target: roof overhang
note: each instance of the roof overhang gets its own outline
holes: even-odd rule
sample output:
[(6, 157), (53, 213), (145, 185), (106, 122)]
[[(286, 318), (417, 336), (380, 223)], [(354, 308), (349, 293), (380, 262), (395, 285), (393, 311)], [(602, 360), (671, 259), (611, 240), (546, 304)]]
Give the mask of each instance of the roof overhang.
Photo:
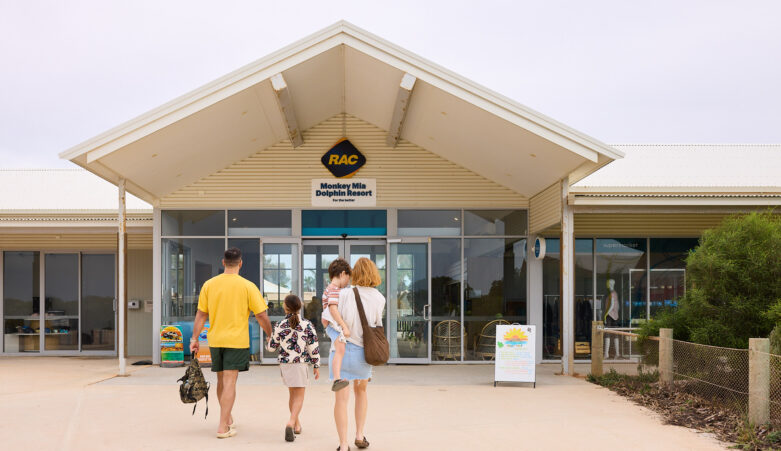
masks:
[[(161, 198), (231, 164), (279, 142), (300, 139), (296, 134), (340, 113), (348, 113), (386, 130), (400, 131), (400, 137), (528, 197), (575, 172), (578, 179), (624, 154), (621, 152), (343, 21), (323, 30), (130, 121), (61, 153), (60, 157), (73, 162), (115, 184), (124, 178), (129, 192), (153, 204)], [(400, 105), (400, 86), (412, 93)], [(403, 85), (414, 76), (414, 84)]]

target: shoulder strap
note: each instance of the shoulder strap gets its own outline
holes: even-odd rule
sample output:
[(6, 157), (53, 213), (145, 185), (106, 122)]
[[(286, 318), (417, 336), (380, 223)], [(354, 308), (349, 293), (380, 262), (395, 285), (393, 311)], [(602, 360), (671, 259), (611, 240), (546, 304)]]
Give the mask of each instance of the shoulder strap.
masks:
[(367, 319), (361, 299), (359, 292), (358, 287), (354, 287), (353, 289), (357, 306), (358, 311), (360, 318), (361, 324), (365, 334), (368, 332), (369, 327)]

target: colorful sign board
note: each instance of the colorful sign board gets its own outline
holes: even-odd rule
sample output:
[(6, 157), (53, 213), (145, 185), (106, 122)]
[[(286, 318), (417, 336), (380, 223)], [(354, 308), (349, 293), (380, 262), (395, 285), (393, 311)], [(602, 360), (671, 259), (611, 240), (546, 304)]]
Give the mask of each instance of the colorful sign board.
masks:
[(344, 138), (339, 141), (327, 152), (322, 156), (321, 161), (324, 166), (337, 178), (348, 178), (353, 176), (366, 162), (366, 158), (348, 139)]
[(176, 367), (184, 365), (184, 351), (182, 331), (180, 327), (172, 325), (162, 325), (160, 335), (161, 357), (161, 367)]
[(372, 207), (376, 206), (376, 179), (352, 179), (348, 180), (320, 179), (313, 179), (311, 196), (312, 206), (331, 207)]
[(495, 373), (495, 384), (502, 381), (511, 382), (523, 382), (536, 383), (536, 357), (535, 353), (536, 347), (536, 328), (532, 325), (524, 325), (514, 324), (512, 325), (497, 325), (496, 330)]

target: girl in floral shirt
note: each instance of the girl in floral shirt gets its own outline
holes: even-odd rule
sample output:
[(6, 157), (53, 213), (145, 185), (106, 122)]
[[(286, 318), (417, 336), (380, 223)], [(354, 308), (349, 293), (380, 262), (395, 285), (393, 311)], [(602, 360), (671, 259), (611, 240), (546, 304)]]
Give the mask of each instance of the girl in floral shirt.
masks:
[(289, 399), (290, 417), (285, 429), (285, 440), (291, 442), (295, 440), (295, 435), (301, 433), (301, 425), (299, 419), (299, 415), (302, 409), (306, 387), (309, 381), (308, 370), (308, 363), (313, 365), (315, 379), (319, 379), (319, 346), (315, 329), (311, 322), (300, 317), (302, 303), (298, 296), (290, 294), (284, 300), (285, 319), (277, 324), (266, 346), (268, 350), (272, 352), (278, 349), (278, 360), (283, 383), (289, 388)]

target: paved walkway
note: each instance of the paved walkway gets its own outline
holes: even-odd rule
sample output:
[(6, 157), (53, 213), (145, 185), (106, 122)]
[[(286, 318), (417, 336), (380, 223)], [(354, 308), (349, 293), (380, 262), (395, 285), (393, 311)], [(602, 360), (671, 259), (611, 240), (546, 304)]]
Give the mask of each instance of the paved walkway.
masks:
[[(176, 381), (183, 373), (182, 368), (132, 367), (130, 377), (115, 378), (115, 360), (102, 359), (33, 357), (29, 358), (0, 358), (0, 442), (5, 450), (141, 450), (198, 449), (333, 450), (338, 442), (332, 422), (333, 396), (324, 377), (309, 389), (302, 416), (303, 434), (292, 444), (283, 441), (283, 430), (287, 415), (287, 392), (280, 382), (277, 366), (253, 367), (239, 378), (238, 400), (234, 412), (239, 434), (229, 440), (214, 439), (219, 409), (213, 389), (209, 417), (205, 421), (203, 402), (192, 417), (192, 407), (179, 402)], [(506, 384), (492, 385), (492, 366), (480, 365), (398, 366), (377, 368), (369, 390), (370, 405), (367, 432), (373, 450), (417, 450), (421, 449), (478, 450), (567, 449), (575, 450), (636, 449), (673, 449), (702, 450), (725, 449), (711, 437), (684, 428), (663, 425), (651, 411), (634, 405), (607, 390), (578, 379), (555, 375), (558, 365), (539, 366), (537, 388)]]

